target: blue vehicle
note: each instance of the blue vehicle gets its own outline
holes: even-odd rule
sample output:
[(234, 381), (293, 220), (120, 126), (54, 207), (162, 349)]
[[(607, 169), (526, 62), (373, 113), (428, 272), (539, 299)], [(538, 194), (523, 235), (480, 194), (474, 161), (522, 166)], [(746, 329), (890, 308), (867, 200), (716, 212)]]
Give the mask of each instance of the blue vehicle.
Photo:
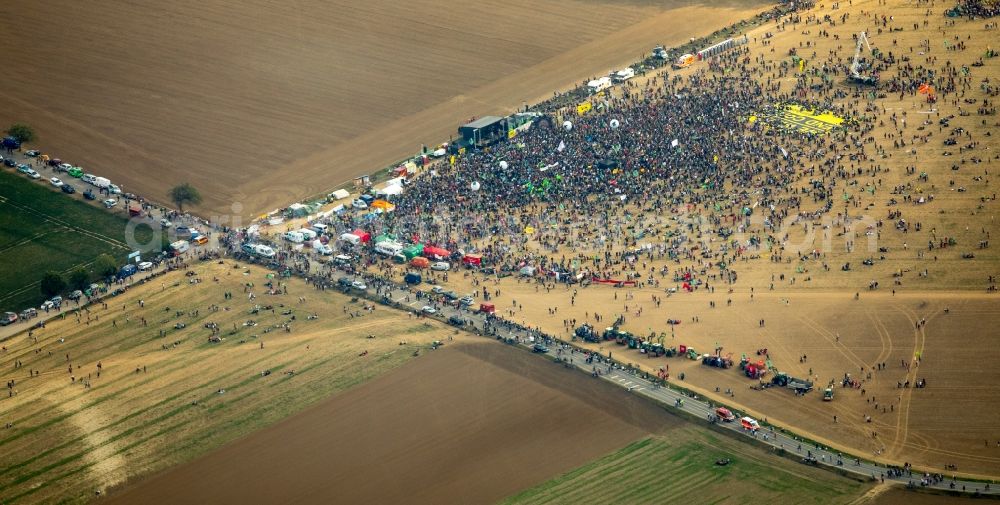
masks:
[(20, 149), (22, 143), (18, 139), (8, 136), (3, 138), (2, 144), (4, 148), (11, 149)]
[(137, 272), (137, 267), (132, 264), (125, 264), (120, 270), (118, 274), (118, 279), (123, 279), (129, 277), (133, 275)]

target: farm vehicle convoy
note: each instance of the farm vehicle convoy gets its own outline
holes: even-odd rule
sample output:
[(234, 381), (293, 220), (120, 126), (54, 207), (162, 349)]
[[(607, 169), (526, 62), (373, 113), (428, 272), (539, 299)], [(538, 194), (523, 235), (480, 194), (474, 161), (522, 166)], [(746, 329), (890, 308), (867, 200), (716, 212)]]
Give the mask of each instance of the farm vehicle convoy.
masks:
[[(812, 381), (795, 377), (780, 371), (771, 363), (767, 349), (757, 349), (755, 360), (743, 354), (738, 363), (734, 362), (732, 353), (722, 355), (722, 347), (716, 348), (712, 354), (702, 354), (693, 348), (685, 345), (667, 347), (664, 343), (667, 334), (651, 332), (647, 337), (639, 336), (620, 328), (618, 323), (599, 332), (590, 324), (581, 325), (574, 330), (574, 338), (578, 338), (590, 343), (611, 342), (634, 349), (650, 358), (679, 356), (695, 361), (699, 360), (706, 366), (725, 369), (737, 367), (742, 374), (751, 379), (759, 380), (759, 384), (750, 387), (757, 390), (775, 387), (792, 389), (796, 395), (804, 395), (815, 387)], [(669, 378), (669, 366), (660, 367), (659, 378), (665, 380)], [(833, 389), (828, 387), (824, 392), (823, 401), (833, 401)], [(678, 320), (671, 324), (679, 324)]]

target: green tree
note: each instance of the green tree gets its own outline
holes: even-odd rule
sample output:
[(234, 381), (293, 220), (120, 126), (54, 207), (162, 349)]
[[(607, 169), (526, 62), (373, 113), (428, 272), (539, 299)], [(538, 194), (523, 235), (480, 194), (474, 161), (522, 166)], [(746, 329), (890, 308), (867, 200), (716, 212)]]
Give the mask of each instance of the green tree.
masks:
[(49, 298), (62, 292), (66, 287), (66, 281), (60, 273), (53, 271), (48, 271), (43, 276), (40, 283), (40, 287), (42, 294)]
[(90, 274), (84, 267), (78, 267), (70, 272), (68, 282), (70, 287), (74, 289), (83, 290), (90, 284)]
[(34, 141), (36, 137), (34, 130), (28, 125), (19, 123), (15, 123), (7, 130), (7, 134), (21, 142), (26, 143)]
[(199, 191), (189, 183), (183, 183), (171, 189), (169, 194), (172, 201), (177, 204), (180, 211), (183, 212), (183, 207), (185, 203), (198, 204), (202, 201)]
[(105, 253), (100, 255), (95, 261), (94, 266), (94, 271), (103, 278), (107, 278), (113, 276), (118, 270), (118, 265), (114, 258), (110, 255)]

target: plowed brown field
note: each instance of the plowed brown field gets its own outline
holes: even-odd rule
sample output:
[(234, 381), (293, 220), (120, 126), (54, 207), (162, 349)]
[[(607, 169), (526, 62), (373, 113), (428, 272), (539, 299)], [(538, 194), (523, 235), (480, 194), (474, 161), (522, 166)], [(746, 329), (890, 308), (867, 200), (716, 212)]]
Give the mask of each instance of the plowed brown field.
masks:
[(649, 433), (662, 433), (682, 423), (657, 407), (608, 384), (539, 359), (529, 359), (520, 351), (488, 341), (448, 346), (416, 360), (395, 372), (352, 390), (187, 465), (179, 466), (111, 497), (113, 503), (409, 503), (490, 503), (567, 471)]
[(129, 2), (56, 0), (45, 2), (14, 0), (0, 4), (0, 18), (11, 24), (0, 37), (6, 49), (5, 91), (0, 96), (0, 122), (23, 121), (36, 127), (45, 151), (119, 183), (127, 190), (164, 202), (171, 186), (187, 181), (200, 188), (205, 202), (196, 210), (205, 215), (253, 215), (280, 207), (415, 153), (421, 145), (444, 141), (469, 117), (508, 112), (573, 83), (632, 62), (656, 43), (670, 43), (705, 34), (750, 15), (765, 5), (757, 1), (727, 1), (705, 8), (690, 0), (645, 1), (515, 0), (500, 2), (297, 0)]

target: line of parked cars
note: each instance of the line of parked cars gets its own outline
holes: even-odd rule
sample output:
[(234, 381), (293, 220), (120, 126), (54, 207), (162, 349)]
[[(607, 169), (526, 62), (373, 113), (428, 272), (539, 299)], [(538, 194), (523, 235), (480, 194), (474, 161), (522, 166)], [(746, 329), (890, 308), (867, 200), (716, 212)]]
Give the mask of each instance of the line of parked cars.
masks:
[[(101, 190), (106, 190), (109, 195), (117, 195), (122, 193), (120, 187), (112, 183), (109, 179), (84, 172), (81, 167), (72, 165), (57, 158), (48, 159), (47, 163), (56, 173), (66, 173), (71, 177), (76, 178)], [(0, 157), (0, 161), (9, 168), (14, 168), (19, 172), (33, 179), (39, 179), (43, 176), (29, 165), (24, 163), (19, 163), (11, 157), (6, 158)], [(76, 187), (58, 177), (54, 176), (47, 180), (53, 186), (68, 194), (73, 194), (77, 192)], [(29, 158), (37, 158), (44, 155), (39, 150), (29, 150), (23, 154)], [(87, 189), (82, 195), (89, 200), (96, 200), (97, 196), (93, 190)], [(117, 204), (117, 200), (110, 198), (103, 203), (108, 208), (112, 208)]]

